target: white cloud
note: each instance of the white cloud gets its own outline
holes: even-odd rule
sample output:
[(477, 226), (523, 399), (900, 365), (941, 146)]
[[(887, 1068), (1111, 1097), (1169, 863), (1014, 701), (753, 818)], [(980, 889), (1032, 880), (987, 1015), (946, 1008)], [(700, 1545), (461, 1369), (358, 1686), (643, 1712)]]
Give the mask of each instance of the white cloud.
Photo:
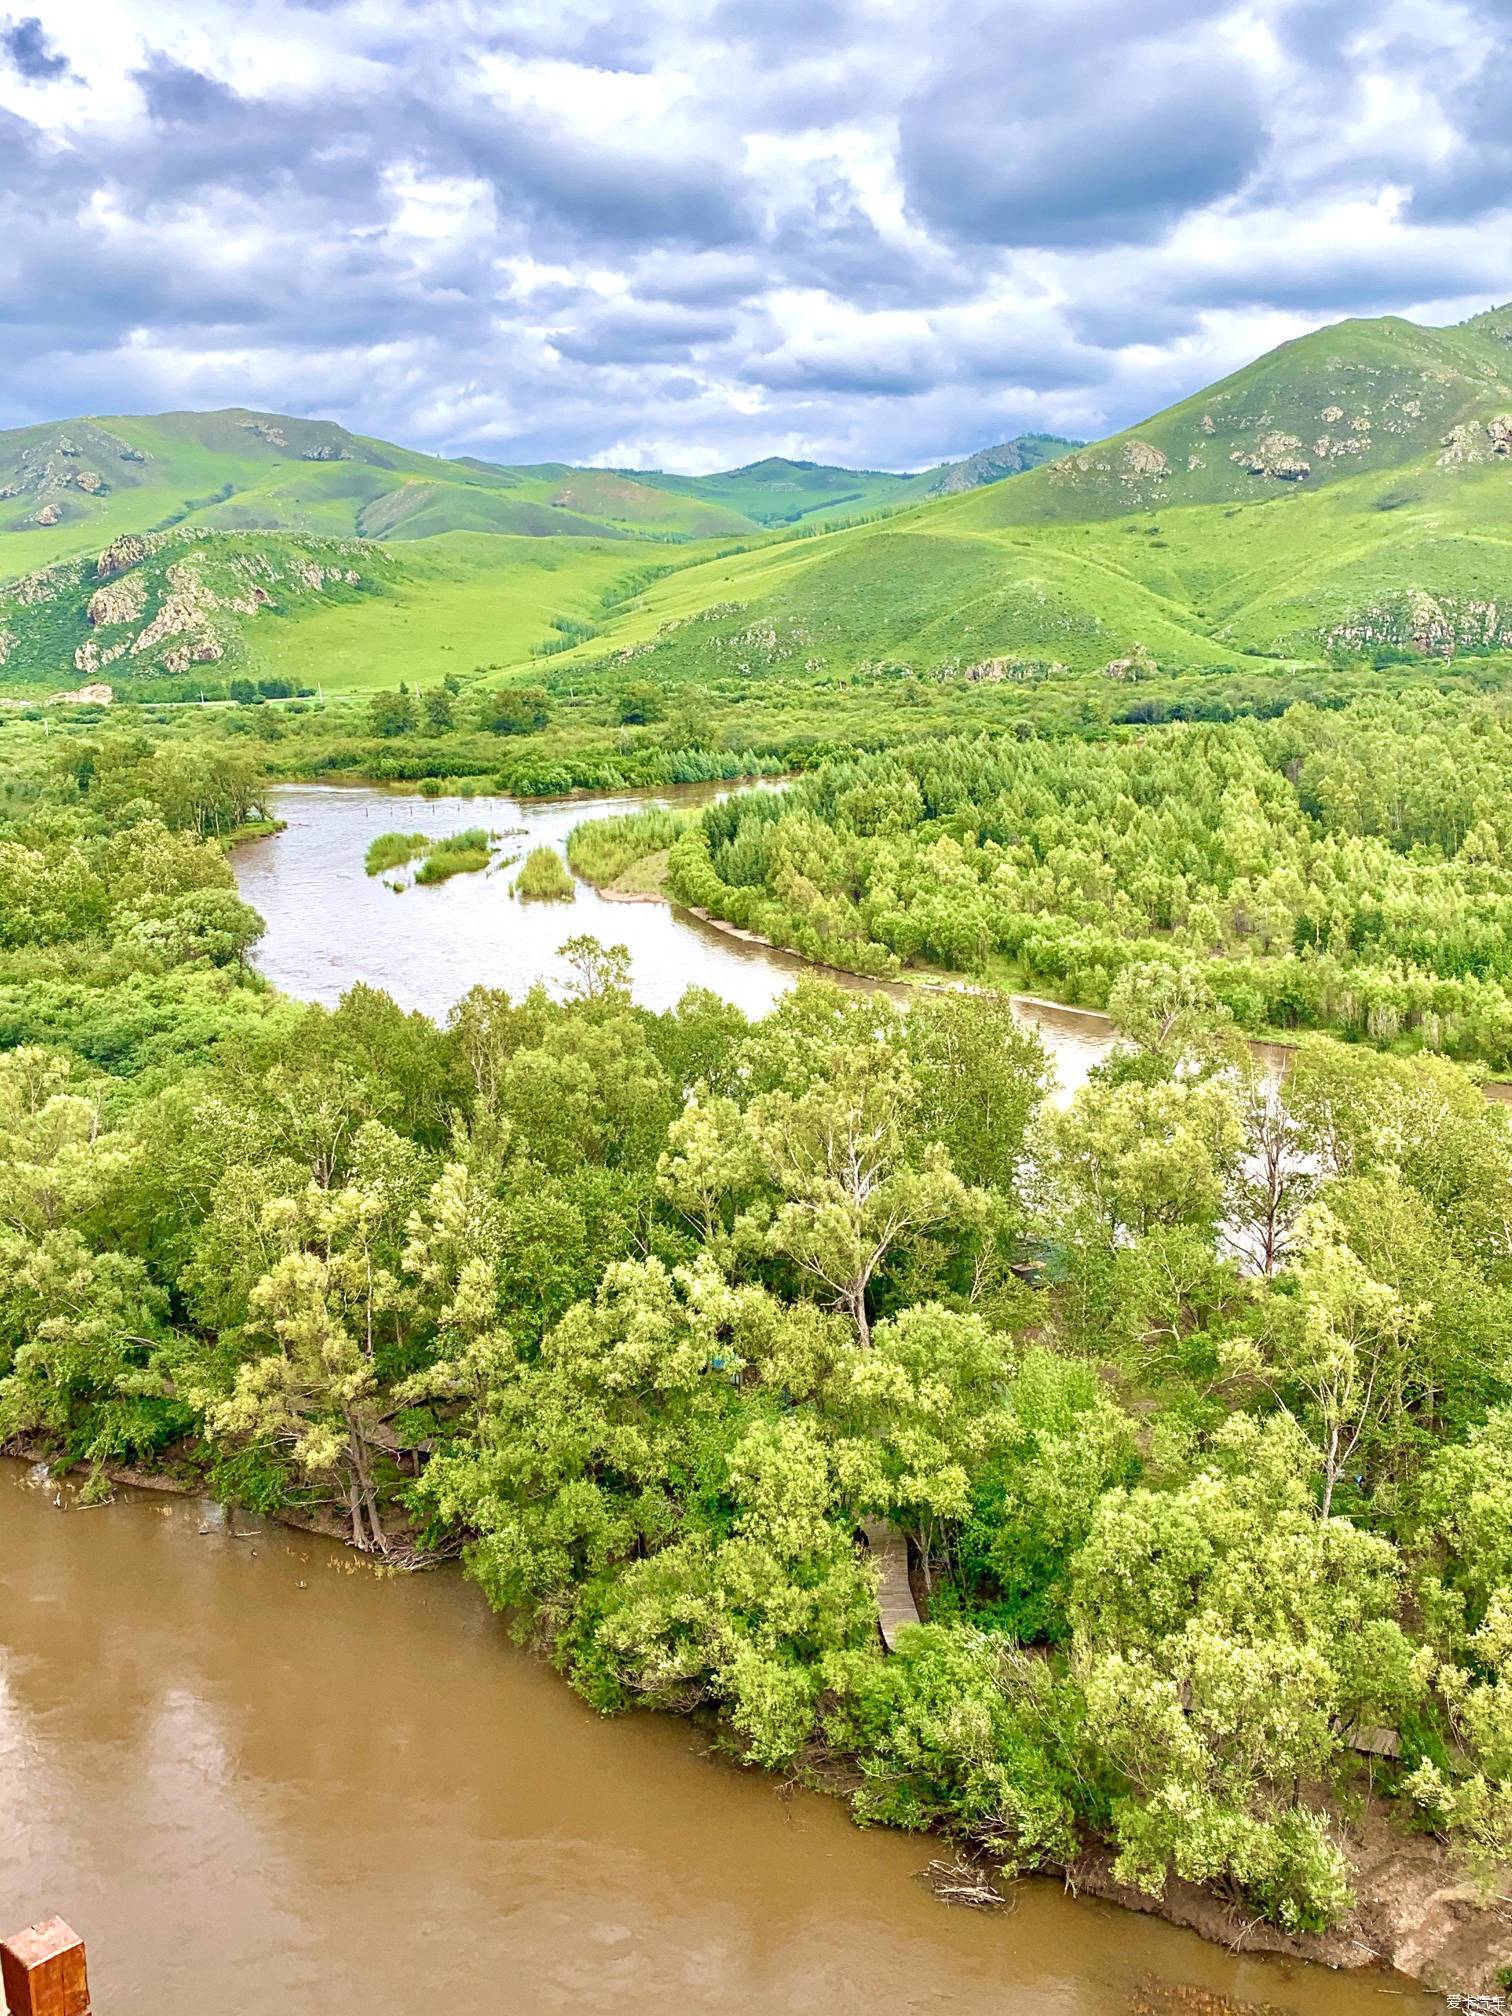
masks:
[(611, 0), (346, 0), (25, 0), (40, 27), (0, 69), (0, 284), (12, 363), (0, 395), (0, 425), (82, 410), (242, 402), (330, 415), (415, 444), (513, 457), (707, 469), (774, 452), (915, 467), (1028, 427), (1090, 434), (1128, 423), (1300, 330), (1354, 311), (1447, 320), (1507, 294), (1507, 142), (1483, 78), (1512, 59), (1500, 0), (977, 0), (649, 0), (632, 13)]

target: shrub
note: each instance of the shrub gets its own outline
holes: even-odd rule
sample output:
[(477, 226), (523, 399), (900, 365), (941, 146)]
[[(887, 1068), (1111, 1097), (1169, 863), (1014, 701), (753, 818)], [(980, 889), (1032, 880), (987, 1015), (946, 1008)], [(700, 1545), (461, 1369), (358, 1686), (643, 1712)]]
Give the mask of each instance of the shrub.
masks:
[(553, 848), (543, 846), (534, 849), (527, 857), (515, 882), (515, 894), (526, 900), (574, 900), (575, 885), (560, 857)]

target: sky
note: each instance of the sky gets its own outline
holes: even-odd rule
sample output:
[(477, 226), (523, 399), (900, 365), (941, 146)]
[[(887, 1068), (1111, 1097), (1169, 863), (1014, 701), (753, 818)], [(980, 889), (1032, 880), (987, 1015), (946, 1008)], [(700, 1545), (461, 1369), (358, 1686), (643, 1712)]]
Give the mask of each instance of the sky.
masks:
[(1135, 422), (1289, 337), (1342, 316), (1393, 313), (1444, 324), (1512, 297), (1512, 0), (995, 0), (36, 0), (9, 14), (0, 0), (0, 427), (68, 416), (238, 405), (316, 416), (437, 452), (707, 472), (776, 453), (871, 467), (917, 468), (1029, 430), (1091, 438)]

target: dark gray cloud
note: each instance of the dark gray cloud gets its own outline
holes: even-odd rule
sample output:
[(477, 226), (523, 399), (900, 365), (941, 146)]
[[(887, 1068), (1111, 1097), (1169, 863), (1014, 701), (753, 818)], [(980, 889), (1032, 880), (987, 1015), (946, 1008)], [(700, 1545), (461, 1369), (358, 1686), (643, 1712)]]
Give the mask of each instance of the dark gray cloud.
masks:
[(718, 248), (750, 243), (757, 231), (748, 196), (722, 160), (709, 153), (672, 154), (625, 141), (609, 145), (590, 135), (565, 135), (548, 121), (468, 108), (443, 115), (415, 106), (415, 128), (433, 162), (452, 172), (484, 175), (503, 207), (522, 206), (536, 219), (567, 231), (576, 241), (626, 246), (663, 245)]
[(1512, 0), (978, 0), (644, 0), (516, 0), (506, 11), (463, 0), (120, 0), (84, 38), (75, 0), (31, 0), (36, 12), (0, 23), (0, 317), (8, 345), (0, 425), (71, 411), (237, 403), (330, 415), (416, 444), (513, 457), (712, 466), (778, 449), (872, 465), (928, 463), (1028, 427), (1089, 434), (1128, 424), (1306, 326), (1354, 312), (1454, 313), (1512, 292), (1505, 259), (1512, 165), (1501, 81), (1512, 68)]
[(1244, 61), (1205, 27), (1196, 8), (1152, 5), (1135, 10), (1137, 26), (1123, 31), (1100, 0), (1073, 0), (1025, 37), (1007, 12), (985, 14), (936, 66), (930, 80), (904, 108), (901, 126), (901, 164), (911, 205), (925, 225), (957, 239), (990, 246), (1093, 245), (1148, 242), (1182, 215), (1234, 194), (1263, 159), (1267, 136), (1263, 105)]
[(1506, 207), (1512, 200), (1512, 132), (1509, 128), (1506, 81), (1512, 61), (1512, 0), (1485, 0), (1474, 12), (1481, 30), (1493, 37), (1459, 87), (1445, 93), (1445, 108), (1453, 124), (1454, 138), (1448, 151), (1415, 180), (1412, 213), (1423, 222), (1436, 223), (1477, 216)]
[(633, 303), (582, 319), (577, 327), (551, 332), (552, 347), (564, 358), (587, 364), (685, 363), (693, 349), (731, 341), (737, 329), (731, 316), (705, 312), (695, 313), (666, 304)]
[(70, 74), (69, 59), (52, 45), (39, 17), (29, 16), (18, 20), (7, 18), (0, 30), (0, 46), (16, 71), (30, 82), (52, 81)]
[(816, 172), (803, 204), (784, 217), (770, 236), (770, 259), (791, 283), (831, 292), (853, 303), (880, 308), (914, 305), (922, 308), (972, 296), (980, 284), (980, 264), (951, 246), (902, 242), (880, 229), (842, 177), (823, 170)]

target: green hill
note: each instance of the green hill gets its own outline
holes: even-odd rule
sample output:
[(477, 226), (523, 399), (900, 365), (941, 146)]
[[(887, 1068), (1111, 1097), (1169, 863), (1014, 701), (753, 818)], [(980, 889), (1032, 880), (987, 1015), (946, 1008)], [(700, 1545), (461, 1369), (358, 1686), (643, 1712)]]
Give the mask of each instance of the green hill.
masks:
[(123, 697), (188, 697), (236, 677), (269, 678), (336, 691), (458, 676), (466, 680), (528, 659), (573, 624), (584, 630), (630, 562), (661, 550), (600, 536), (569, 539), (456, 533), (400, 545), (286, 532), (218, 532), (188, 524), (157, 533), (119, 535), (97, 553), (71, 556), (0, 588), (0, 680), (11, 694), (32, 698), (101, 681)]
[(911, 494), (917, 498), (951, 495), (989, 485), (1070, 454), (1086, 444), (1055, 436), (1030, 433), (981, 450), (961, 460), (943, 464), (912, 479)]
[(773, 456), (736, 470), (702, 477), (688, 477), (656, 472), (635, 472), (637, 482), (692, 500), (696, 498), (738, 514), (747, 524), (764, 528), (791, 525), (820, 513), (826, 518), (854, 517), (887, 508), (907, 496), (912, 477), (879, 471), (859, 471)]
[(1512, 412), (1512, 310), (1503, 309), (1450, 329), (1423, 328), (1395, 317), (1341, 322), (1294, 340), (1150, 420), (1056, 461), (1014, 493), (998, 496), (997, 523), (1079, 519), (1179, 504), (1247, 503), (1266, 493), (1317, 488), (1422, 461), (1449, 468), (1492, 458), (1498, 450), (1485, 425)]
[(223, 531), (292, 531), (339, 537), (412, 540), (458, 531), (488, 531), (535, 537), (630, 537), (677, 543), (744, 535), (820, 512), (828, 519), (851, 518), (927, 492), (930, 482), (952, 472), (952, 485), (998, 480), (1071, 445), (1033, 436), (919, 477), (774, 460), (702, 478), (545, 464), (513, 467), (471, 458), (447, 460), (360, 436), (334, 423), (229, 408), (220, 412), (63, 421), (0, 433), (0, 569), (15, 574), (103, 543), (118, 533), (160, 531), (182, 523)]
[(1344, 323), (1295, 341), (1141, 425), (1005, 482), (938, 499), (875, 523), (687, 568), (654, 585), (608, 634), (652, 678), (731, 668), (746, 676), (916, 673), (926, 678), (1015, 681), (1097, 670), (1134, 682), (1152, 667), (1190, 672), (1260, 660), (1311, 663), (1336, 655), (1489, 653), (1512, 646), (1512, 315), (1505, 309), (1450, 330), (1423, 329), (1397, 319)]
[[(713, 477), (441, 461), (319, 423), (241, 412), (73, 422), (0, 435), (0, 678), (19, 692), (104, 677), (123, 690), (206, 663), (354, 688), (443, 675), (502, 677), (549, 654), (554, 680), (590, 690), (634, 679), (738, 687), (774, 677), (810, 685), (903, 676), (1003, 686), (1094, 672), (1135, 684), (1147, 674), (1512, 651), (1512, 308), (1444, 330), (1391, 319), (1345, 322), (1296, 340), (1138, 426), (1083, 448), (1033, 436), (912, 477), (773, 459)], [(128, 534), (143, 544), (100, 602), (103, 559)]]
[[(151, 691), (199, 666), (283, 676), (293, 667), (323, 683), (377, 685), (404, 675), (408, 653), (421, 652), (431, 673), (449, 669), (440, 653), (467, 658), (467, 671), (497, 668), (590, 631), (611, 584), (736, 539), (761, 539), (769, 526), (815, 513), (839, 521), (907, 499), (940, 477), (858, 472), (776, 460), (706, 479), (545, 464), (516, 467), (420, 454), (320, 421), (232, 408), (217, 412), (65, 421), (0, 433), (0, 680), (16, 691), (65, 690), (102, 678), (121, 691)], [(1056, 445), (1036, 440), (989, 451), (969, 480), (988, 481), (1029, 466)], [(409, 611), (422, 605), (430, 612), (415, 635)]]
[(724, 506), (751, 524), (774, 528), (794, 525), (816, 517), (835, 523), (999, 481), (1079, 448), (1083, 444), (1050, 435), (1024, 435), (954, 462), (945, 463), (917, 474), (855, 470), (774, 456), (736, 470), (704, 477), (688, 477), (643, 471), (633, 472), (637, 482)]
[(208, 530), (305, 532), (338, 537), (410, 539), (471, 530), (542, 536), (614, 537), (645, 525), (681, 539), (752, 529), (742, 521), (701, 509), (669, 510), (658, 492), (602, 499), (599, 511), (576, 509), (556, 478), (423, 455), (351, 433), (335, 424), (232, 409), (223, 412), (63, 422), (0, 434), (0, 568), (12, 573), (103, 544), (118, 533), (160, 531), (184, 523)]

